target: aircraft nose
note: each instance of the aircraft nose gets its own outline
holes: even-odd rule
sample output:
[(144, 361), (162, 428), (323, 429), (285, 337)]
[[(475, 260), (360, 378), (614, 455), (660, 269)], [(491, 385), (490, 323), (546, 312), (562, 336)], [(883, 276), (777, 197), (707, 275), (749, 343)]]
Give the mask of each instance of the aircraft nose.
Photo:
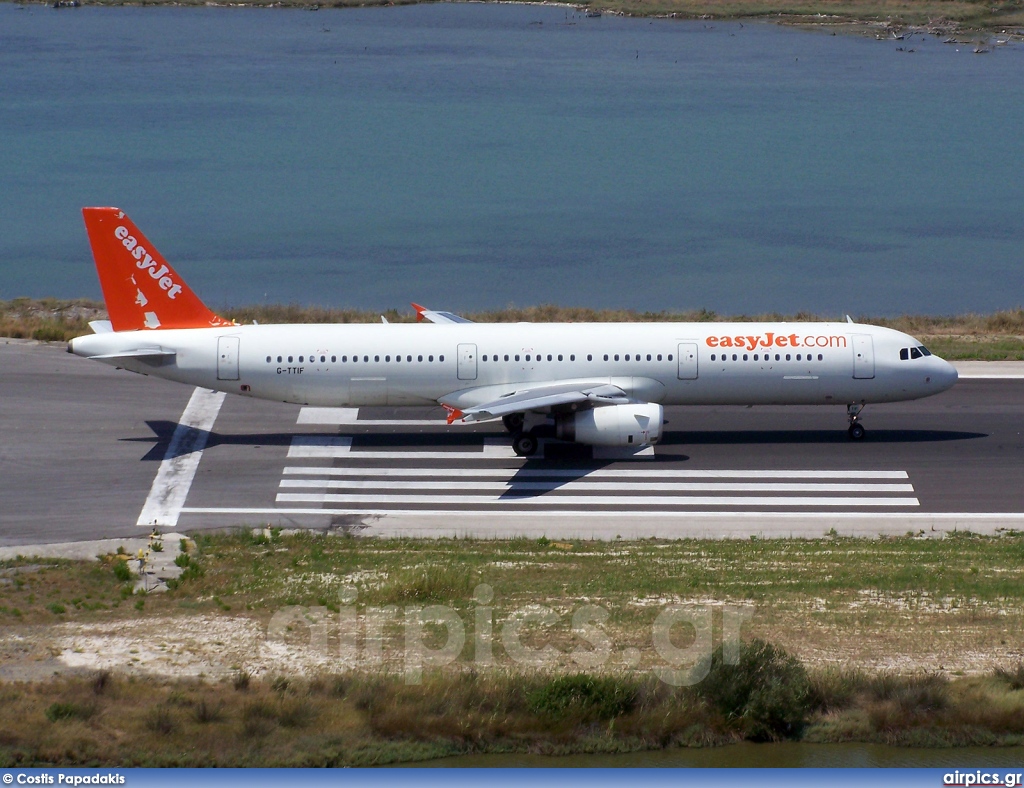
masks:
[(955, 367), (951, 364), (943, 359), (933, 357), (936, 363), (936, 368), (932, 375), (932, 380), (937, 386), (939, 390), (943, 391), (952, 387), (958, 380), (958, 373)]

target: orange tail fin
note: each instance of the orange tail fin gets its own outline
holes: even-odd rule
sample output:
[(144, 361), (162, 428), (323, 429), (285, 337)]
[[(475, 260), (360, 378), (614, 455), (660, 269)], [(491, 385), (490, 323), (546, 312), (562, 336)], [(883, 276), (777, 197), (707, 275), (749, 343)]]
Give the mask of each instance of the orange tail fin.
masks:
[(115, 331), (150, 329), (192, 328), (232, 325), (231, 321), (221, 318), (208, 309), (127, 216), (117, 208), (107, 207), (83, 207), (83, 215), (110, 320)]

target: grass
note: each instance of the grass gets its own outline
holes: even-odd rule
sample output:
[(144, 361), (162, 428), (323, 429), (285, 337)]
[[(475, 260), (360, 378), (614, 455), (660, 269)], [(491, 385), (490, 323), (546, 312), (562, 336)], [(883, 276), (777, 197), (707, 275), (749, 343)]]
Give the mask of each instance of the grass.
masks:
[(263, 680), (241, 693), (229, 681), (161, 680), (118, 677), (106, 679), (103, 692), (95, 693), (96, 678), (85, 676), (25, 684), (0, 685), (0, 699), (6, 711), (0, 726), (0, 768), (52, 765), (138, 766), (366, 766), (469, 753), (506, 752), (615, 752), (722, 744), (745, 740), (857, 741), (903, 743), (1015, 745), (1024, 741), (1024, 695), (990, 676), (947, 681), (928, 675), (871, 675), (853, 672), (825, 680), (773, 645), (754, 640), (741, 649), (741, 664), (696, 687), (673, 687), (648, 677), (466, 672), (428, 675), (422, 684), (410, 687), (394, 675), (366, 673), (328, 674), (288, 682), (283, 689)]
[[(336, 621), (343, 608), (392, 607), (396, 613), (382, 631), (382, 660), (356, 663), (342, 673), (332, 661), (303, 668), (304, 626), (286, 635), (288, 657), (269, 669), (243, 657), (231, 670), (205, 680), (167, 680), (137, 675), (134, 667), (0, 686), (0, 767), (36, 765), (373, 765), (472, 752), (607, 752), (752, 741), (876, 742), (928, 746), (1024, 743), (1024, 667), (1017, 656), (1024, 645), (1024, 534), (922, 538), (601, 542), (532, 540), (361, 540), (321, 534), (244, 531), (197, 535), (189, 553), (191, 574), (167, 593), (137, 597), (145, 609), (123, 603), (132, 593), (112, 572), (119, 559), (84, 562), (24, 558), (0, 563), (0, 633), (15, 638), (44, 636), (50, 627), (92, 626), (112, 637), (153, 617), (153, 644), (178, 650), (166, 622), (179, 621), (186, 630), (212, 621), (210, 640), (227, 639), (231, 620), (257, 621), (264, 630), (274, 612), (287, 605), (327, 608)], [(708, 601), (752, 606), (737, 664), (728, 664), (718, 640), (704, 679), (689, 687), (657, 681), (650, 629), (666, 604)], [(402, 666), (402, 605), (449, 604), (465, 623), (467, 647), (448, 667), (424, 666), (421, 684), (408, 684)], [(558, 619), (544, 628), (523, 629), (524, 644), (552, 647), (559, 656), (545, 668), (525, 667), (508, 659), (500, 630), (516, 611), (540, 605)], [(613, 658), (596, 668), (581, 669), (569, 656), (584, 644), (572, 627), (572, 615), (586, 603), (603, 607)], [(492, 664), (475, 661), (479, 585), (486, 584), (494, 629)], [(625, 646), (637, 649), (639, 664), (630, 669), (618, 658)], [(966, 677), (956, 661), (968, 654), (982, 655)], [(674, 633), (676, 647), (686, 648), (686, 627)], [(722, 631), (721, 611), (715, 611), (712, 631)]]
[[(984, 315), (875, 317), (863, 315), (856, 317), (859, 322), (891, 327), (919, 338), (941, 357), (957, 360), (1024, 360), (1024, 309), (1018, 308)], [(586, 308), (540, 305), (535, 307), (515, 308), (469, 313), (465, 316), (477, 322), (688, 322), (845, 320), (843, 316), (822, 316), (806, 313), (787, 315), (777, 313), (725, 316), (706, 310), (675, 312), (639, 312), (632, 310), (598, 310)], [(0, 336), (48, 341), (64, 341), (90, 332), (87, 321), (107, 318), (102, 303), (86, 300), (31, 299), (19, 298), (0, 303)], [(336, 309), (290, 305), (239, 306), (224, 311), (224, 316), (243, 324), (255, 321), (261, 324), (299, 323), (378, 323), (381, 313), (364, 310)], [(414, 322), (412, 313), (389, 310), (384, 313), (390, 322)]]

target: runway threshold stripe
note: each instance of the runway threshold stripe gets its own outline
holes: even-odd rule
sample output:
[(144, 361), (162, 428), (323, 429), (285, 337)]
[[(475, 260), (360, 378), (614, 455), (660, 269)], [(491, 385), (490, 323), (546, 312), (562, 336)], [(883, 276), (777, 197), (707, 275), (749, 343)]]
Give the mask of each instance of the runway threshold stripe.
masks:
[(392, 468), (348, 465), (344, 467), (310, 466), (285, 466), (284, 475), (357, 477), (368, 476), (395, 478), (435, 477), (441, 474), (447, 477), (516, 478), (601, 478), (730, 479), (734, 478), (771, 479), (908, 479), (907, 471), (821, 470), (703, 470), (679, 469), (651, 470), (634, 469), (534, 468), (439, 468), (433, 467), (411, 468)]
[(812, 482), (802, 483), (680, 482), (611, 482), (599, 481), (539, 482), (521, 482), (517, 480), (491, 482), (487, 481), (399, 481), (387, 480), (283, 479), (279, 485), (284, 488), (375, 490), (477, 490), (502, 492), (533, 491), (663, 492), (823, 492), (909, 493), (914, 491), (913, 484), (829, 483)]
[(336, 458), (387, 459), (470, 459), (493, 458), (508, 459), (517, 457), (505, 439), (485, 439), (480, 449), (469, 451), (407, 451), (363, 449), (352, 451), (352, 437), (295, 436), (288, 452), (288, 458)]
[(454, 505), (476, 505), (480, 504), (553, 507), (570, 505), (579, 506), (629, 506), (642, 508), (660, 506), (816, 506), (839, 507), (889, 506), (893, 507), (920, 506), (917, 498), (830, 497), (800, 496), (580, 496), (572, 495), (558, 496), (424, 495), (394, 495), (311, 493), (278, 493), (276, 501), (282, 503), (360, 504), (395, 505), (441, 504)]
[(189, 491), (209, 436), (225, 397), (225, 393), (196, 388), (183, 412), (166, 451), (137, 522), (138, 526), (175, 526)]
[[(881, 520), (894, 518), (923, 522), (932, 521), (1011, 521), (1024, 523), (1024, 512), (1002, 513), (983, 513), (971, 512), (949, 513), (907, 512), (894, 513), (873, 511), (855, 512), (814, 511), (790, 512), (719, 510), (633, 511), (552, 510), (544, 516), (590, 518), (613, 517), (617, 519), (634, 517), (691, 520), (698, 518), (725, 519), (741, 516), (747, 519), (790, 520), (804, 520), (824, 517), (849, 520)], [(535, 517), (536, 513), (510, 509), (460, 510), (341, 508), (298, 508), (184, 507), (181, 514), (200, 514), (234, 516), (241, 515), (274, 515), (291, 516), (316, 515), (328, 517), (362, 515), (369, 516), (392, 515), (396, 516), (477, 517), (505, 517), (522, 516)]]

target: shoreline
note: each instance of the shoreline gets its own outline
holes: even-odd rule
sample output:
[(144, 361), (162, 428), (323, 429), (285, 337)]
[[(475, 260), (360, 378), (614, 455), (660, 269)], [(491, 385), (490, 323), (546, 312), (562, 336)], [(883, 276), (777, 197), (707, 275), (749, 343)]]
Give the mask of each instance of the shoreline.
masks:
[[(977, 34), (1006, 35), (1008, 40), (1024, 40), (1024, 8), (1005, 0), (996, 5), (953, 0), (915, 0), (909, 4), (891, 0), (826, 0), (805, 4), (799, 1), (783, 5), (765, 0), (611, 0), (584, 0), (574, 3), (516, 0), (516, 4), (567, 7), (577, 11), (637, 18), (730, 21), (760, 21), (787, 26), (856, 34), (884, 39), (916, 33), (940, 36), (974, 35), (975, 39), (956, 43), (976, 43)], [(509, 0), (265, 0), (37, 0), (7, 0), (21, 7), (39, 5), (61, 8), (88, 6), (134, 6), (289, 8), (315, 11), (342, 8), (390, 7), (443, 1), (509, 4)]]

